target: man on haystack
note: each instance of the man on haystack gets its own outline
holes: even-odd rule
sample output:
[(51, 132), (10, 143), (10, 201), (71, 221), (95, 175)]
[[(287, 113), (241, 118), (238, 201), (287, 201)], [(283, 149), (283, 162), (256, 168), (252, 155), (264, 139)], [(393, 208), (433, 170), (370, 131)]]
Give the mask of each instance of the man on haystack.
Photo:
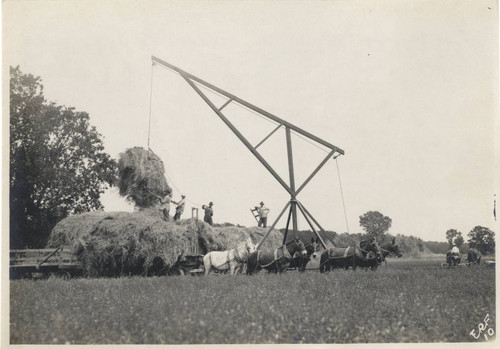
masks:
[(162, 210), (163, 214), (163, 219), (168, 222), (170, 217), (169, 216), (170, 208), (171, 196), (171, 192), (166, 192), (166, 194), (164, 197), (159, 199), (160, 203), (160, 209)]
[(270, 210), (266, 207), (265, 207), (263, 202), (259, 202), (261, 206), (257, 208), (257, 211), (259, 215), (259, 218), (258, 227), (264, 226), (262, 227), (266, 228), (267, 226), (267, 217)]
[(170, 201), (177, 205), (176, 208), (176, 212), (174, 216), (174, 221), (175, 221), (179, 220), (181, 216), (184, 211), (185, 203), (185, 195), (181, 195), (181, 200), (177, 202), (173, 201)]
[(213, 210), (212, 205), (213, 207), (213, 202), (210, 202), (208, 206), (204, 205), (202, 205), (202, 210), (203, 208), (205, 212), (204, 217), (204, 221), (212, 226), (213, 226), (213, 222), (212, 218), (213, 214)]

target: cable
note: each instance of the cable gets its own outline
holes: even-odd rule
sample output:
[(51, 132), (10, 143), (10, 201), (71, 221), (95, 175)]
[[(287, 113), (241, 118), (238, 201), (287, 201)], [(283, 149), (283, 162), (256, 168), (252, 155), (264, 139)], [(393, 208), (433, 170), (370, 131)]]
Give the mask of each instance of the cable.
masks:
[(151, 70), (150, 87), (150, 97), (149, 114), (148, 131), (148, 135), (147, 144), (149, 150), (150, 140), (151, 120), (152, 112), (152, 105), (153, 85), (153, 69), (155, 65), (155, 62), (152, 62)]
[(347, 230), (347, 233), (350, 234), (348, 223), (344, 198), (342, 186), (340, 175), (339, 167), (337, 159), (335, 158), (336, 163), (339, 182), (341, 194), (343, 206), (345, 218)]
[[(151, 77), (150, 98), (149, 118), (148, 131), (148, 139), (147, 146), (148, 144), (148, 149), (150, 149), (150, 132), (151, 126), (152, 110), (152, 106), (153, 84), (153, 69), (156, 65), (156, 64), (153, 60), (151, 70)], [(185, 192), (183, 192), (177, 187), (172, 179), (164, 168), (164, 173), (167, 178), (170, 182), (174, 188), (179, 194), (183, 194)], [(202, 205), (193, 201), (189, 199), (185, 199), (187, 201), (196, 206), (197, 206), (201, 207)], [(161, 66), (167, 69), (176, 73), (178, 73), (169, 68), (162, 65)]]
[[(171, 177), (168, 174), (166, 170), (164, 172), (166, 177), (167, 177), (174, 188), (180, 194), (184, 194), (184, 192), (180, 190), (179, 189), (175, 184)], [(191, 200), (186, 198), (186, 202), (187, 201), (196, 206), (202, 207), (202, 204), (197, 203)]]

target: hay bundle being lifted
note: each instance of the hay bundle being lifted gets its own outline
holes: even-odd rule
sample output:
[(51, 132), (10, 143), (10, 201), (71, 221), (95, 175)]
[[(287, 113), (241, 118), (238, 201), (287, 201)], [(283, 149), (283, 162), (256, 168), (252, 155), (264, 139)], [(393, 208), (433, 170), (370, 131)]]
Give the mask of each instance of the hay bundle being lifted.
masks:
[[(156, 209), (148, 209), (136, 212), (105, 212), (99, 211), (70, 216), (59, 222), (54, 228), (50, 235), (47, 247), (57, 247), (61, 245), (70, 245), (76, 252), (78, 259), (82, 262), (85, 275), (92, 276), (147, 275), (161, 275), (166, 273), (169, 267), (173, 265), (181, 253), (192, 254), (193, 245), (199, 254), (205, 254), (210, 251), (230, 249), (250, 237), (254, 243), (259, 242), (267, 230), (262, 228), (213, 227), (203, 222), (191, 219), (174, 222), (166, 222), (162, 220), (160, 211)], [(282, 234), (276, 230), (270, 234), (263, 247), (277, 247), (281, 244)]]
[(158, 196), (163, 196), (172, 191), (168, 185), (164, 175), (165, 172), (163, 163), (157, 155), (150, 149), (147, 150), (140, 147), (134, 147), (126, 150), (125, 152), (120, 154), (118, 164), (119, 174), (118, 183), (119, 193), (138, 207), (145, 208), (154, 206), (158, 201)]

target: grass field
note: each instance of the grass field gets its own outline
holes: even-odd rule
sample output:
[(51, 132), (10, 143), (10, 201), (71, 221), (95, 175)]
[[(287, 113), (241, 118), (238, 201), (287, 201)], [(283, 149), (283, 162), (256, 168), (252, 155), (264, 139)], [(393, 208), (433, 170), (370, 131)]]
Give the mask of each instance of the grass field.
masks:
[[(495, 271), (484, 266), (467, 268), (447, 269), (438, 268), (441, 261), (389, 260), (388, 265), (374, 272), (337, 270), (324, 275), (312, 270), (304, 273), (288, 272), (283, 275), (261, 274), (250, 276), (213, 275), (196, 277), (180, 276), (144, 278), (140, 277), (109, 279), (75, 279), (67, 281), (59, 279), (11, 281), (10, 339), (12, 344), (131, 344), (298, 343), (435, 342), (476, 342), (470, 333), (489, 314), (488, 328), (495, 330)], [(482, 336), (477, 341), (487, 340)]]

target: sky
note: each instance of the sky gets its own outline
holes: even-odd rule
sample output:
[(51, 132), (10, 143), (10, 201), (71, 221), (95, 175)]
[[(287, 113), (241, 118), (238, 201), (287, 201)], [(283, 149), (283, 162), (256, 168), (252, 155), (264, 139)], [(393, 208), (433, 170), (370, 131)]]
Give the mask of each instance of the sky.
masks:
[[(444, 241), (447, 229), (457, 229), (465, 235), (478, 224), (494, 230), (493, 205), (498, 158), (494, 149), (499, 147), (498, 134), (498, 10), (496, 1), (340, 1), (306, 2), (251, 1), (241, 2), (217, 1), (41, 1), (3, 1), (3, 70), (19, 65), (22, 71), (42, 77), (46, 99), (90, 113), (91, 123), (103, 136), (106, 151), (114, 158), (133, 146), (150, 147), (163, 160), (168, 183), (173, 187), (175, 202), (183, 193), (188, 197), (184, 218), (191, 216), (191, 208), (214, 202), (214, 221), (251, 226), (257, 224), (249, 210), (263, 200), (270, 211), (269, 222), (273, 221), (291, 197), (199, 96), (178, 74), (151, 62), (152, 54), (305, 130), (344, 150), (345, 154), (328, 162), (298, 197), (325, 230), (360, 233), (359, 216), (368, 211), (378, 211), (392, 219), (391, 234), (413, 235), (425, 240)], [(222, 111), (254, 146), (277, 125), (232, 103)], [(292, 134), (297, 187), (326, 156), (325, 148)], [(285, 134), (282, 128), (258, 149), (269, 163), (288, 182)], [(134, 210), (113, 188), (101, 198), (107, 211)], [(226, 100), (205, 90), (218, 107)], [(299, 229), (309, 229), (304, 219), (299, 217)], [(3, 89), (8, 92), (7, 75), (3, 74)], [(285, 226), (285, 216), (276, 226)]]

